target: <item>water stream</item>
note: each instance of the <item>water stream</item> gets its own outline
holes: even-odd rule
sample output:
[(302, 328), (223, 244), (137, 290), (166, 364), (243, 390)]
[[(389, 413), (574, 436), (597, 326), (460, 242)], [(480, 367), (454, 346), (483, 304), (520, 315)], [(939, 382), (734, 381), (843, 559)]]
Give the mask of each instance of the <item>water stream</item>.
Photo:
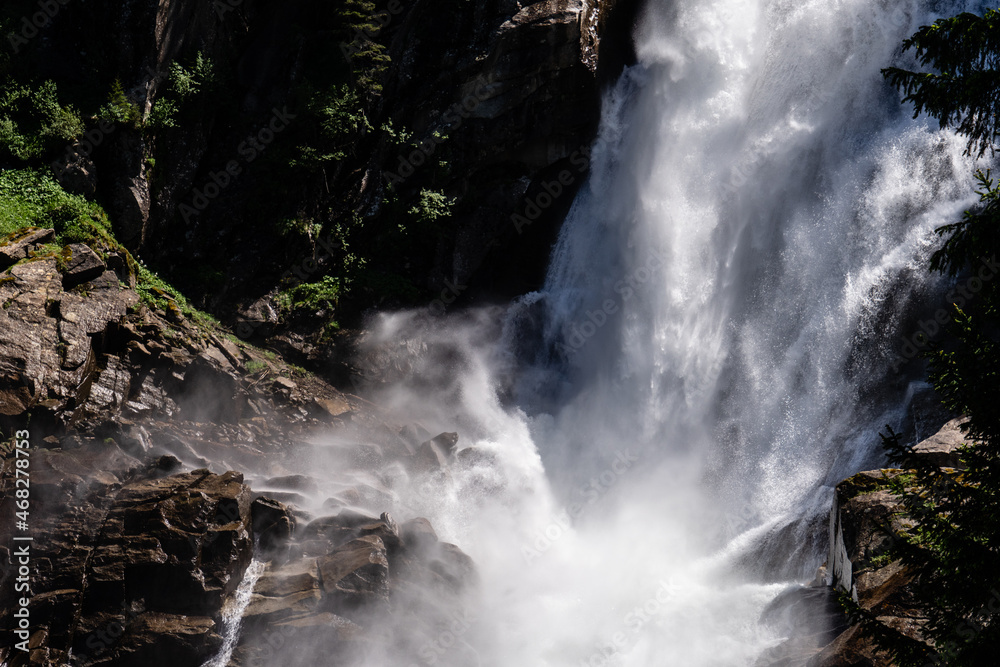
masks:
[(233, 652), (239, 641), (243, 617), (246, 610), (250, 603), (254, 588), (265, 568), (265, 562), (254, 559), (248, 566), (243, 578), (236, 590), (227, 600), (222, 610), (222, 626), (220, 634), (223, 638), (223, 644), (216, 656), (210, 660), (205, 662), (202, 667), (226, 667), (229, 663)]

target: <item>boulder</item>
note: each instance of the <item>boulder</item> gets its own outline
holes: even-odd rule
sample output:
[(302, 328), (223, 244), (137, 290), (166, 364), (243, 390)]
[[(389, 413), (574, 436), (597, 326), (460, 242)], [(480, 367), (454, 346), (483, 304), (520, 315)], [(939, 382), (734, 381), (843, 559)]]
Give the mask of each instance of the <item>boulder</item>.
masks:
[(436, 471), (447, 468), (455, 453), (458, 441), (458, 433), (442, 433), (432, 439), (424, 442), (418, 446), (414, 455), (407, 460), (410, 469), (417, 474)]
[[(99, 256), (87, 245), (78, 243), (69, 245), (64, 251), (63, 287), (68, 290), (76, 286), (102, 276), (106, 270), (106, 266)], [(112, 275), (117, 285), (117, 276)]]
[(319, 571), (316, 558), (305, 558), (279, 567), (270, 567), (262, 574), (255, 587), (249, 604), (244, 614), (244, 624), (248, 632), (257, 632), (270, 625), (286, 620), (316, 613), (321, 599)]
[(320, 555), (325, 554), (351, 541), (361, 537), (372, 536), (378, 537), (389, 552), (394, 553), (402, 546), (398, 526), (388, 513), (384, 513), (378, 519), (350, 510), (345, 509), (335, 516), (319, 518), (309, 524), (302, 532), (300, 539), (307, 553)]
[(230, 472), (220, 475), (200, 470), (188, 473), (134, 483), (124, 486), (109, 514), (94, 553), (88, 580), (103, 586), (122, 586), (127, 600), (143, 600), (147, 609), (171, 613), (209, 616), (218, 612), (227, 596), (235, 591), (252, 556), (250, 493), (240, 473)]
[(318, 561), (321, 586), (325, 602), (335, 611), (360, 607), (384, 607), (388, 602), (388, 586), (389, 564), (385, 546), (379, 536), (367, 535), (346, 543)]
[(258, 497), (251, 503), (251, 512), (254, 535), (258, 538), (261, 548), (270, 549), (279, 546), (291, 538), (295, 525), (295, 517), (289, 508), (278, 501), (265, 497)]
[(418, 517), (405, 522), (401, 526), (401, 534), (406, 543), (415, 549), (423, 550), (430, 549), (440, 541), (432, 525), (426, 518)]
[(957, 468), (961, 467), (958, 450), (964, 445), (966, 438), (960, 426), (967, 420), (963, 418), (956, 418), (947, 422), (933, 435), (921, 441), (913, 447), (913, 452), (923, 458), (940, 467)]

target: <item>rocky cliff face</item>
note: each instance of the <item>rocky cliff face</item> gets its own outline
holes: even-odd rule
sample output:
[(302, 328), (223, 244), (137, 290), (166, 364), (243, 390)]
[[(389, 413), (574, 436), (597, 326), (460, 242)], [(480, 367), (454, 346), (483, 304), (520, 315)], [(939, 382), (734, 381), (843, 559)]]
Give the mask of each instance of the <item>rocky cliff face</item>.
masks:
[[(188, 102), (173, 126), (120, 122), (101, 132), (93, 155), (61, 174), (68, 187), (83, 180), (108, 210), (120, 241), (169, 274), (188, 294), (230, 316), (234, 305), (250, 306), (306, 257), (320, 258), (321, 270), (336, 274), (337, 266), (326, 265), (315, 234), (288, 234), (287, 221), (323, 226), (325, 235), (364, 219), (369, 229), (350, 251), (378, 259), (390, 252), (385, 238), (425, 190), (440, 191), (456, 202), (444, 227), (421, 231), (388, 271), (415, 284), (425, 303), (449, 284), (461, 286), (459, 297), (508, 296), (529, 290), (540, 282), (554, 234), (589, 163), (586, 153), (598, 123), (601, 87), (630, 59), (630, 28), (639, 4), (634, 0), (551, 0), (529, 4), (503, 0), (441, 4), (402, 1), (355, 4), (367, 27), (346, 35), (334, 32), (340, 6), (312, 1), (281, 6), (250, 0), (209, 4), (178, 0), (135, 0), (125, 4), (104, 2), (62, 8), (49, 29), (54, 40), (41, 51), (51, 66), (45, 75), (69, 82), (75, 73), (58, 70), (55, 65), (85, 52), (99, 74), (79, 72), (97, 92), (120, 82), (126, 98), (147, 120), (159, 101), (170, 101), (171, 67), (191, 64), (198, 53), (213, 62), (219, 99)], [(337, 160), (287, 181), (275, 175), (290, 162), (307, 160), (309, 91), (317, 86), (312, 70), (334, 71), (352, 65), (353, 53), (373, 44), (383, 49), (390, 63), (376, 84), (380, 92), (356, 107), (368, 126), (348, 150), (336, 149)], [(559, 172), (570, 167), (573, 180), (524, 227), (512, 223)], [(385, 292), (375, 287), (352, 305), (367, 308)], [(259, 309), (242, 311), (252, 320)]]
[[(225, 653), (225, 664), (246, 665), (271, 662), (277, 642), (310, 646), (348, 662), (359, 652), (420, 646), (463, 613), (463, 596), (475, 580), (474, 565), (458, 547), (441, 542), (425, 519), (397, 524), (387, 512), (396, 510), (395, 477), (382, 472), (402, 465), (405, 480), (436, 474), (455, 463), (456, 435), (434, 437), (387, 422), (377, 409), (266, 352), (227, 337), (221, 329), (161, 293), (153, 306), (133, 289), (135, 266), (128, 257), (96, 252), (84, 244), (54, 245), (52, 230), (25, 229), (0, 242), (0, 256), (14, 262), (0, 277), (0, 425), (5, 433), (28, 432), (27, 458), (4, 440), (0, 481), (0, 523), (12, 533), (20, 507), (18, 460), (29, 460), (30, 493), (29, 532), (30, 573), (22, 578), (19, 555), (8, 539), (0, 548), (0, 661), (10, 665), (197, 665)], [(291, 474), (286, 458), (309, 450), (308, 442), (334, 431), (343, 438), (333, 492), (314, 510), (332, 481)], [(30, 630), (20, 651), (14, 600), (29, 599)], [(245, 612), (248, 630), (238, 645), (234, 624)], [(404, 624), (384, 625), (390, 604)], [(17, 591), (20, 576), (31, 588)]]

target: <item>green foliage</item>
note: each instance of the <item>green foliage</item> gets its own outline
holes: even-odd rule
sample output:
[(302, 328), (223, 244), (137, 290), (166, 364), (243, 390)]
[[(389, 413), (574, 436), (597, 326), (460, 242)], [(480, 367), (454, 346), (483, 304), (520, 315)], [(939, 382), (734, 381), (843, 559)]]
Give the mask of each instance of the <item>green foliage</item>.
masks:
[(126, 96), (121, 81), (116, 79), (113, 84), (106, 102), (97, 113), (99, 117), (114, 124), (136, 128), (142, 124), (142, 114), (139, 107)]
[(6, 155), (20, 161), (28, 161), (40, 158), (47, 152), (58, 150), (83, 134), (84, 126), (79, 114), (73, 107), (60, 104), (57, 86), (53, 81), (45, 81), (36, 88), (9, 82), (0, 88), (0, 157)]
[(322, 225), (309, 218), (287, 218), (276, 222), (276, 228), (279, 234), (283, 237), (293, 237), (297, 236), (306, 238), (311, 240), (319, 236), (322, 231)]
[(281, 293), (278, 298), (279, 305), (287, 311), (304, 310), (315, 312), (324, 311), (333, 311), (338, 304), (341, 294), (341, 280), (330, 276), (324, 276), (320, 281), (312, 283), (303, 283)]
[(307, 126), (305, 141), (298, 146), (295, 157), (288, 164), (293, 168), (302, 168), (315, 171), (330, 163), (343, 160), (352, 154), (358, 140), (372, 130), (357, 91), (344, 83), (310, 94), (305, 107), (305, 118), (300, 122), (300, 126)]
[(384, 45), (376, 41), (381, 28), (376, 21), (377, 7), (373, 0), (343, 0), (336, 11), (336, 19), (339, 24), (340, 42), (346, 46), (353, 73), (359, 89), (368, 97), (373, 98), (381, 93), (381, 79), (390, 61)]
[(212, 60), (206, 57), (199, 51), (190, 67), (186, 67), (177, 61), (170, 63), (168, 70), (168, 84), (164, 92), (153, 103), (148, 114), (140, 121), (143, 128), (148, 131), (164, 130), (182, 126), (184, 114), (197, 114), (204, 105), (212, 102), (223, 87), (221, 79)]
[(893, 67), (882, 70), (884, 76), (905, 94), (904, 101), (914, 103), (914, 118), (924, 112), (939, 120), (941, 128), (952, 127), (969, 139), (967, 152), (975, 151), (981, 156), (992, 147), (998, 131), (996, 110), (1000, 101), (1000, 72), (997, 65), (1000, 60), (1000, 12), (991, 9), (982, 16), (968, 13), (936, 21), (933, 25), (923, 27), (903, 43), (904, 51), (913, 49), (921, 66), (934, 70), (916, 72)]
[(419, 223), (423, 226), (437, 226), (439, 220), (450, 217), (452, 208), (455, 203), (455, 199), (449, 199), (441, 192), (422, 189), (419, 194), (417, 203), (409, 209), (408, 213)]
[(872, 569), (879, 569), (888, 565), (892, 562), (892, 554), (888, 553), (884, 553), (873, 557), (865, 564)]
[[(946, 238), (944, 244), (931, 258), (931, 269), (943, 272), (954, 277), (971, 264), (978, 264), (980, 259), (988, 259), (997, 255), (1000, 250), (1000, 185), (992, 179), (990, 171), (978, 171), (975, 176), (979, 186), (977, 193), (981, 200), (976, 208), (965, 212), (961, 221), (944, 226), (936, 230), (938, 235)], [(987, 283), (985, 286), (988, 298), (995, 290), (993, 283)]]
[(197, 320), (204, 320), (208, 317), (197, 312), (180, 292), (149, 269), (141, 261), (136, 261), (136, 290), (142, 302), (151, 308), (162, 310), (166, 312), (177, 311), (189, 318)]
[[(85, 243), (99, 253), (119, 252), (131, 257), (114, 237), (107, 215), (99, 205), (81, 196), (68, 193), (56, 182), (47, 170), (20, 169), (0, 171), (0, 238), (25, 227), (53, 228), (56, 232), (56, 243), (41, 247), (36, 251), (35, 256), (55, 256), (58, 261), (63, 261), (63, 247), (72, 243)], [(216, 323), (210, 316), (194, 308), (183, 295), (140, 262), (132, 262), (132, 268), (137, 278), (136, 290), (142, 301), (151, 307), (167, 311), (175, 310), (204, 327)]]
[[(1000, 566), (1000, 372), (1000, 320), (995, 280), (985, 280), (978, 296), (956, 309), (953, 322), (947, 329), (947, 339), (928, 351), (930, 378), (945, 407), (969, 418), (963, 427), (967, 444), (959, 451), (963, 470), (941, 469), (911, 451), (892, 430), (882, 440), (891, 459), (914, 471), (912, 481), (893, 480), (891, 488), (899, 497), (912, 528), (896, 536), (889, 554), (915, 575), (914, 600), (927, 617), (922, 632), (928, 643), (916, 642), (891, 629), (849, 599), (844, 601), (867, 635), (901, 667), (922, 667), (930, 663), (966, 667), (994, 664), (1000, 639), (1000, 621), (993, 608), (1000, 584), (995, 584)], [(992, 150), (997, 133), (997, 114), (1000, 109), (1000, 77), (996, 68), (1000, 45), (1000, 14), (991, 10), (981, 17), (966, 13), (923, 28), (903, 44), (906, 49), (915, 48), (921, 64), (936, 69), (937, 73), (917, 73), (896, 69), (884, 70), (886, 77), (906, 93), (905, 101), (913, 103), (917, 114), (925, 111), (969, 138), (968, 152)], [(962, 220), (937, 229), (945, 244), (932, 256), (931, 269), (956, 277), (981, 260), (995, 258), (1000, 245), (998, 206), (1000, 187), (987, 172), (977, 172), (979, 206), (965, 213)]]
[(177, 62), (170, 63), (169, 76), (170, 88), (182, 100), (209, 93), (214, 90), (219, 81), (213, 62), (199, 51), (190, 69), (186, 68)]
[(256, 359), (251, 360), (246, 362), (244, 366), (247, 373), (253, 375), (263, 371), (267, 371), (271, 368), (267, 363)]
[(31, 226), (56, 229), (58, 243), (64, 244), (80, 242), (93, 244), (99, 247), (112, 247), (117, 245), (111, 234), (109, 221), (100, 206), (81, 196), (67, 193), (54, 179), (47, 170), (24, 169), (0, 171), (0, 234), (8, 234), (22, 227)]
[(413, 133), (405, 128), (397, 130), (390, 119), (381, 125), (380, 130), (390, 139), (392, 144), (398, 148), (408, 145), (412, 139)]
[(175, 128), (178, 127), (177, 114), (178, 116), (178, 106), (174, 101), (164, 98), (155, 101), (152, 106), (146, 120), (146, 126), (154, 130), (159, 129)]
[(891, 552), (893, 558), (900, 558), (917, 578), (916, 600), (928, 619), (923, 634), (933, 642), (934, 650), (919, 646), (868, 618), (863, 625), (901, 667), (922, 667), (933, 654), (944, 664), (964, 666), (991, 664), (996, 645), (1000, 645), (1000, 619), (995, 619), (991, 610), (1000, 585), (993, 585), (1000, 563), (1000, 413), (996, 410), (1000, 371), (1000, 347), (996, 338), (995, 320), (991, 325), (976, 322), (959, 309), (953, 328), (950, 349), (937, 349), (931, 356), (932, 381), (947, 408), (970, 417), (964, 428), (968, 444), (960, 451), (964, 470), (941, 469), (915, 454), (891, 430), (884, 440), (890, 458), (915, 471), (916, 481), (911, 487), (895, 482), (891, 489), (900, 496), (906, 518), (916, 523), (914, 529), (898, 535)]

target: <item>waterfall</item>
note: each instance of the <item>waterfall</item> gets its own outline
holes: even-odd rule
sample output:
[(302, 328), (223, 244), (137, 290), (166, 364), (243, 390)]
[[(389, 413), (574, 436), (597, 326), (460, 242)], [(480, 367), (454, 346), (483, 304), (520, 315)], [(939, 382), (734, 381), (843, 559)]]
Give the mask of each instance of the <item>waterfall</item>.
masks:
[(239, 641), (242, 624), (243, 616), (250, 603), (255, 585), (265, 569), (265, 563), (254, 558), (249, 565), (242, 580), (234, 593), (226, 602), (222, 610), (222, 625), (221, 632), (223, 639), (223, 643), (217, 655), (204, 663), (203, 667), (226, 667), (229, 663), (233, 652)]
[(380, 393), (376, 400), (403, 415), (461, 434), (463, 441), (490, 455), (443, 480), (432, 495), (414, 491), (404, 500), (473, 556), (482, 570), (482, 622), (469, 638), (489, 666), (751, 666), (763, 651), (783, 640), (782, 629), (760, 624), (761, 610), (786, 587), (808, 580), (825, 558), (825, 526), (833, 487), (842, 477), (882, 463), (878, 433), (886, 424), (905, 429), (906, 403), (918, 380), (896, 362), (916, 310), (945, 287), (926, 270), (938, 226), (957, 219), (975, 200), (965, 142), (922, 118), (913, 120), (879, 70), (892, 64), (916, 65), (898, 52), (902, 40), (935, 18), (980, 8), (974, 2), (651, 0), (636, 35), (639, 60), (606, 96), (600, 134), (590, 156), (591, 173), (560, 232), (544, 287), (502, 310), (473, 311), (434, 322), (415, 312), (382, 315), (371, 343), (415, 350), (411, 377)]

